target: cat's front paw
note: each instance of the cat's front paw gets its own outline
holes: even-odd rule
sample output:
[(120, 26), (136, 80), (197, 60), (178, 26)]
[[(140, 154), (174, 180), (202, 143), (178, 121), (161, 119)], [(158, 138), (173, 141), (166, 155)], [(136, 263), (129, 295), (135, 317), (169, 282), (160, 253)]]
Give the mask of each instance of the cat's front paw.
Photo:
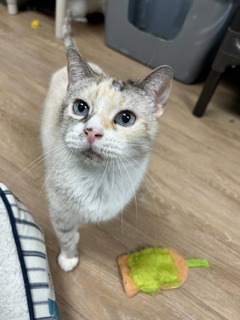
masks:
[(66, 272), (73, 270), (77, 265), (79, 261), (79, 258), (77, 257), (70, 258), (66, 257), (63, 253), (60, 253), (58, 257), (58, 263), (62, 270), (64, 270)]

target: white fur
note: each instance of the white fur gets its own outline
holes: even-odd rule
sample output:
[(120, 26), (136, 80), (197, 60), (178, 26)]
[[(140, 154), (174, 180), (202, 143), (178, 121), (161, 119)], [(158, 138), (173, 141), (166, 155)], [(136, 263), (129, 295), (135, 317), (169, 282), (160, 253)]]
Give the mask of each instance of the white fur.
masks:
[(148, 156), (147, 154), (140, 159), (140, 165), (136, 166), (136, 160), (115, 163), (110, 160), (107, 166), (88, 166), (84, 163), (74, 154), (67, 154), (66, 159), (58, 160), (61, 156), (61, 151), (50, 153), (55, 147), (63, 145), (62, 137), (57, 122), (58, 122), (59, 110), (66, 94), (67, 86), (67, 73), (65, 67), (53, 75), (47, 99), (45, 105), (42, 130), (42, 143), (44, 151), (48, 155), (46, 158), (46, 189), (50, 206), (50, 212), (55, 230), (60, 241), (61, 247), (61, 253), (58, 260), (62, 269), (68, 271), (75, 267), (78, 261), (76, 247), (76, 241), (71, 240), (75, 237), (77, 227), (83, 223), (106, 221), (116, 216), (132, 198), (134, 193), (138, 188), (142, 179), (147, 166)]
[[(138, 83), (124, 82), (108, 77), (95, 65), (87, 65), (73, 46), (67, 50), (68, 72), (66, 68), (61, 69), (53, 75), (48, 95), (46, 100), (42, 126), (42, 143), (45, 154), (46, 174), (46, 189), (49, 201), (49, 208), (53, 224), (61, 246), (61, 251), (57, 261), (63, 270), (69, 271), (77, 265), (78, 261), (77, 244), (79, 239), (78, 228), (83, 223), (95, 223), (109, 220), (115, 217), (125, 207), (135, 194), (144, 176), (147, 166), (149, 149), (156, 135), (158, 127), (156, 119), (162, 112), (170, 91), (172, 75), (172, 69), (167, 66), (157, 68)], [(122, 113), (127, 113), (134, 120), (128, 125), (122, 122)], [(82, 105), (87, 105), (87, 114), (82, 113)]]

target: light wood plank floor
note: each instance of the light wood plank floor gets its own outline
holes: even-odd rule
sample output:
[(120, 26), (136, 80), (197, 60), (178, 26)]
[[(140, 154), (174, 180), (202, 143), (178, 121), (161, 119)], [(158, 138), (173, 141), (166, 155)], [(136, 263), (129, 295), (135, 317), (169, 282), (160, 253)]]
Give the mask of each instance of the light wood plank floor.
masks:
[[(235, 320), (240, 318), (240, 187), (239, 182), (240, 164), (240, 139), (239, 94), (232, 85), (223, 82), (219, 85), (204, 118), (198, 119), (192, 116), (191, 112), (203, 85), (187, 85), (174, 81), (171, 97), (161, 120), (160, 133), (152, 154), (148, 174), (137, 196), (137, 215), (135, 202), (130, 204), (123, 215), (106, 224), (85, 226), (82, 230), (79, 250), (81, 257), (80, 265), (71, 273), (62, 272), (55, 261), (59, 248), (49, 218), (44, 192), (42, 187), (44, 183), (42, 163), (37, 163), (30, 168), (25, 170), (41, 153), (39, 130), (43, 105), (51, 73), (65, 64), (65, 49), (62, 41), (54, 38), (54, 19), (32, 12), (23, 12), (16, 16), (9, 16), (5, 7), (0, 4), (0, 138), (0, 178), (27, 206), (38, 223), (44, 228), (50, 266), (54, 281), (58, 304), (62, 319), (69, 320), (87, 319), (92, 320), (112, 319), (133, 320), (139, 319), (210, 320), (222, 319)], [(161, 292), (153, 297), (142, 293), (129, 300), (124, 293), (116, 261), (117, 256), (145, 245), (156, 245), (173, 247), (186, 258), (208, 258), (212, 267), (208, 269), (191, 269), (187, 282), (179, 289)], [(89, 60), (98, 64), (113, 76), (125, 78), (139, 79), (148, 71), (146, 67), (116, 52), (105, 46), (103, 27), (83, 25), (75, 22), (73, 32), (82, 54)], [(36, 30), (30, 28), (31, 19), (40, 19), (41, 27)]]

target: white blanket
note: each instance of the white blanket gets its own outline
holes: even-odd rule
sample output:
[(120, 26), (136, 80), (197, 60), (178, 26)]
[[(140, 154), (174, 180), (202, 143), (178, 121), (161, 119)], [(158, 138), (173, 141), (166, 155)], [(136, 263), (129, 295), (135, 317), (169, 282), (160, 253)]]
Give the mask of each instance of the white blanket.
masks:
[(47, 258), (43, 232), (39, 226), (35, 223), (32, 217), (26, 208), (11, 192), (5, 185), (0, 183), (0, 319), (12, 320), (59, 319), (55, 299), (54, 291), (50, 275)]

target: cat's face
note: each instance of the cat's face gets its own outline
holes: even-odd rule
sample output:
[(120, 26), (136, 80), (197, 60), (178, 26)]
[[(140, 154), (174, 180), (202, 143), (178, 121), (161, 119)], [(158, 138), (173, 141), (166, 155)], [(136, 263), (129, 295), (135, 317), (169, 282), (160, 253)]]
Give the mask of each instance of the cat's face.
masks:
[(77, 51), (73, 49), (68, 49), (68, 73), (69, 83), (67, 96), (64, 103), (61, 116), (61, 129), (64, 141), (68, 148), (69, 148), (79, 155), (87, 164), (97, 166), (103, 164), (111, 159), (118, 159), (122, 161), (125, 159), (137, 158), (142, 156), (149, 152), (149, 148), (156, 135), (157, 129), (157, 119), (161, 114), (170, 91), (172, 73), (170, 67), (163, 67), (154, 71), (144, 79), (136, 83), (119, 81), (108, 77), (99, 71), (96, 73), (79, 55)]

